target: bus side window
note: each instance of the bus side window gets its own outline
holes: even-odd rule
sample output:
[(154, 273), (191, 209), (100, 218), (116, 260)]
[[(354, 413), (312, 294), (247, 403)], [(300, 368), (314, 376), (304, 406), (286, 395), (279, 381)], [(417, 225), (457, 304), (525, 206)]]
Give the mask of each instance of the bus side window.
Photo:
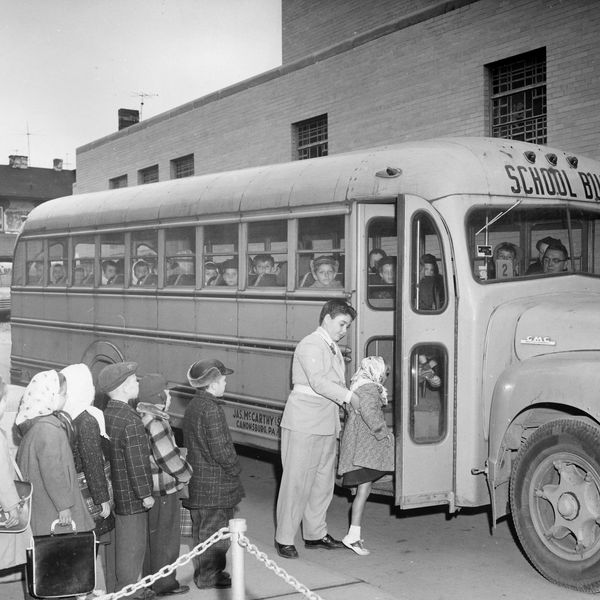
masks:
[(447, 383), (445, 375), (447, 371), (447, 354), (441, 346), (428, 344), (416, 347), (412, 352), (411, 362), (410, 429), (411, 439), (416, 443), (432, 443), (440, 441), (446, 433), (446, 425)]
[(73, 259), (72, 264), (73, 271), (71, 281), (72, 286), (90, 286), (94, 284), (94, 266), (95, 246), (93, 237), (86, 237), (84, 238), (74, 238), (73, 243)]
[(368, 245), (367, 268), (367, 299), (371, 308), (392, 310), (395, 304), (397, 273), (398, 269), (397, 260), (397, 245), (396, 220), (392, 218), (376, 218), (369, 221), (367, 228)]
[(324, 217), (313, 217), (299, 220), (298, 227), (297, 271), (299, 288), (310, 288), (336, 290), (340, 290), (344, 287), (345, 275), (345, 235), (344, 231), (345, 217), (341, 215)]
[(248, 223), (248, 287), (281, 287), (286, 285), (287, 281), (287, 221), (281, 220), (256, 223)]
[(438, 232), (429, 215), (420, 212), (413, 221), (411, 247), (411, 285), (413, 292), (412, 296), (413, 308), (418, 311), (439, 311), (444, 309), (446, 305), (446, 292), (447, 288), (441, 242)]
[(230, 224), (208, 225), (204, 227), (204, 246), (203, 255), (204, 265), (203, 270), (204, 286), (222, 286), (237, 290), (239, 286), (238, 241), (238, 226), (235, 222)]
[(188, 228), (166, 229), (165, 246), (165, 286), (195, 286), (195, 269), (196, 261), (195, 257), (196, 245), (196, 235), (195, 228)]
[(49, 242), (49, 259), (50, 263), (48, 285), (66, 286), (68, 277), (67, 270), (67, 239), (64, 240)]
[(124, 286), (124, 238), (122, 233), (115, 233), (113, 234), (102, 234), (100, 241), (101, 283), (102, 286)]
[(385, 362), (389, 369), (389, 374), (385, 383), (385, 387), (388, 393), (388, 404), (383, 407), (386, 423), (390, 429), (394, 427), (393, 413), (394, 399), (394, 343), (393, 338), (374, 338), (370, 339), (366, 346), (365, 352), (365, 356), (381, 356)]
[(158, 282), (157, 271), (157, 258), (158, 254), (157, 231), (142, 231), (132, 233), (130, 286), (156, 287)]
[(42, 240), (28, 240), (25, 247), (26, 261), (25, 267), (26, 275), (26, 285), (43, 285), (44, 257), (43, 244)]

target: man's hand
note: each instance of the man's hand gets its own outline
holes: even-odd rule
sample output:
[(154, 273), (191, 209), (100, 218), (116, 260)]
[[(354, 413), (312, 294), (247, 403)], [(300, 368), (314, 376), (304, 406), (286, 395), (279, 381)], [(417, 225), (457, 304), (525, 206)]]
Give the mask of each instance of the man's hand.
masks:
[(19, 520), (19, 513), (20, 511), (18, 506), (6, 512), (7, 512), (8, 516), (7, 520), (2, 523), (8, 528), (15, 526)]
[(353, 392), (350, 399), (350, 403), (356, 412), (359, 412), (360, 406), (360, 398), (354, 393)]

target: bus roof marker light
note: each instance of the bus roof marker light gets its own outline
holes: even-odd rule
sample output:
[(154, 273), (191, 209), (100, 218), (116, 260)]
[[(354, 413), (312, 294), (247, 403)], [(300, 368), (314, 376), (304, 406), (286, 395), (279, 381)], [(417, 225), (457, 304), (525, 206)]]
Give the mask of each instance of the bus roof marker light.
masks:
[(401, 169), (392, 167), (388, 167), (384, 170), (383, 170), (376, 172), (376, 176), (382, 178), (392, 178), (399, 177), (402, 173)]
[(535, 163), (536, 159), (536, 155), (535, 152), (531, 151), (525, 151), (524, 154), (525, 159), (529, 162), (531, 163)]
[(547, 153), (545, 156), (549, 164), (554, 167), (557, 165), (558, 159), (557, 155), (553, 153)]
[(576, 169), (578, 165), (578, 158), (574, 156), (567, 156), (566, 159), (570, 167)]

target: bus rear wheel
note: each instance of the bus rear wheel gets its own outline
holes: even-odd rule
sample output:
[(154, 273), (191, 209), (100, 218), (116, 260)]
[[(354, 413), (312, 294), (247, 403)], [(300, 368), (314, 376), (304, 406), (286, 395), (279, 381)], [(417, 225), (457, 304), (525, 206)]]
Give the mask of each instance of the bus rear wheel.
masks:
[(600, 471), (600, 428), (579, 420), (558, 420), (546, 424), (538, 428), (519, 451), (512, 470), (510, 485), (510, 499), (512, 515), (518, 537), (525, 553), (536, 569), (551, 582), (587, 593), (600, 591)]

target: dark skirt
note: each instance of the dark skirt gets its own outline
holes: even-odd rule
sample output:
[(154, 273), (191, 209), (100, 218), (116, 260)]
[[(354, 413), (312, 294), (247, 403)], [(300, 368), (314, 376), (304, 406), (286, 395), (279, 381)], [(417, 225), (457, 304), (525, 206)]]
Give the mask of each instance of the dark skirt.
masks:
[(362, 467), (343, 474), (342, 479), (342, 486), (347, 487), (353, 487), (363, 483), (375, 481), (386, 475), (386, 472), (374, 469)]

